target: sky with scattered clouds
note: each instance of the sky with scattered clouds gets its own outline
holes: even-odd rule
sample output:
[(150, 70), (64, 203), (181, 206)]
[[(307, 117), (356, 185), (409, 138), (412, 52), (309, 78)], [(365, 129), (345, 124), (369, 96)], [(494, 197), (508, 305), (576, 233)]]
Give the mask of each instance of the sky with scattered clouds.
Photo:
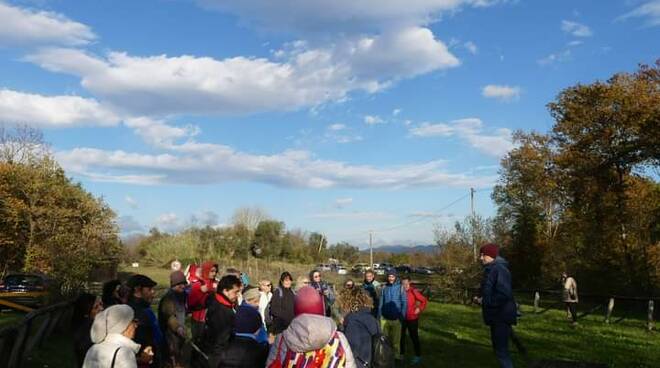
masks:
[(146, 0), (142, 1), (0, 0), (0, 124), (26, 124), (42, 129), (58, 161), (72, 178), (96, 195), (103, 197), (117, 213), (123, 235), (145, 232), (153, 225), (170, 232), (189, 226), (225, 226), (236, 207), (259, 206), (289, 227), (324, 233), (331, 242), (346, 241), (364, 247), (372, 229), (377, 244), (420, 244), (432, 242), (434, 225), (447, 226), (470, 213), (469, 189), (475, 187), (475, 211), (489, 217), (496, 211), (489, 195), (496, 180), (499, 161), (513, 146), (510, 135), (516, 130), (548, 132), (553, 123), (545, 107), (562, 89), (575, 84), (607, 79), (612, 73), (635, 70), (639, 63), (652, 63), (657, 58), (660, 35), (660, 0), (581, 1), (481, 0), (238, 0)]

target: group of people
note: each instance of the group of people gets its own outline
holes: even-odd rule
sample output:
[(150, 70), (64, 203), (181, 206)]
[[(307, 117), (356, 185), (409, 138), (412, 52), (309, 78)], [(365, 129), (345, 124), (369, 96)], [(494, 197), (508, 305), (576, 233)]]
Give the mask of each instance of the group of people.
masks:
[[(376, 367), (383, 362), (382, 349), (376, 349), (377, 341), (387, 341), (393, 364), (404, 357), (406, 334), (410, 335), (414, 348), (413, 365), (421, 362), (421, 349), (417, 322), (427, 303), (425, 296), (413, 287), (409, 276), (399, 277), (393, 269), (388, 272), (386, 282), (381, 286), (372, 271), (366, 271), (362, 285), (349, 280), (337, 290), (323, 280), (321, 271), (314, 270), (307, 276), (300, 276), (295, 283), (291, 273), (283, 272), (275, 289), (268, 279), (251, 286), (248, 275), (230, 268), (220, 277), (218, 263), (210, 261), (190, 268), (187, 276), (181, 269), (170, 273), (170, 287), (160, 300), (156, 312), (151, 306), (154, 299), (156, 282), (147, 276), (139, 274), (131, 276), (125, 283), (115, 280), (105, 283), (102, 298), (86, 293), (80, 295), (75, 305), (74, 334), (78, 365), (85, 368), (108, 367), (116, 368), (131, 367), (149, 368), (164, 367), (285, 367), (308, 368), (340, 367), (353, 368)], [(190, 315), (190, 331), (185, 325)]]

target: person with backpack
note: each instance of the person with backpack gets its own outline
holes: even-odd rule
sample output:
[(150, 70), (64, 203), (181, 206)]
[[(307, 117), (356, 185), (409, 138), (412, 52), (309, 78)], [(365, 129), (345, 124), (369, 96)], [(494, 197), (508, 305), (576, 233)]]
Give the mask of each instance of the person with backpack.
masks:
[(343, 320), (343, 331), (351, 347), (357, 366), (361, 368), (373, 367), (372, 356), (374, 338), (381, 333), (380, 325), (371, 312), (373, 306), (373, 302), (367, 291), (361, 288), (354, 288), (340, 293), (338, 300), (341, 309), (347, 313)]
[(411, 362), (412, 365), (418, 365), (421, 361), (421, 347), (418, 330), (418, 323), (420, 315), (426, 307), (427, 303), (427, 299), (415, 287), (411, 285), (411, 281), (410, 277), (406, 275), (401, 278), (403, 288), (406, 292), (407, 300), (407, 305), (406, 316), (402, 325), (401, 340), (400, 344), (401, 348), (401, 356), (405, 355), (405, 348), (406, 332), (409, 332), (413, 344), (415, 355)]
[(232, 333), (232, 329), (236, 312), (238, 297), (242, 284), (239, 278), (234, 275), (227, 275), (222, 277), (218, 284), (216, 293), (212, 294), (207, 302), (206, 323), (203, 335), (203, 344), (204, 351), (208, 357), (208, 366), (213, 368), (217, 367), (222, 351), (228, 346)]
[(309, 275), (310, 281), (310, 286), (312, 287), (323, 297), (326, 310), (325, 311), (326, 318), (332, 316), (332, 307), (334, 303), (335, 299), (335, 295), (333, 290), (331, 286), (326, 282), (322, 278), (321, 272), (318, 270), (312, 270)]
[(281, 274), (278, 288), (273, 293), (266, 316), (267, 329), (270, 335), (276, 335), (282, 333), (290, 324), (294, 317), (294, 312), (295, 294), (292, 289), (293, 280), (292, 275), (286, 271)]
[(97, 315), (93, 322), (90, 334), (91, 340), (94, 344), (86, 353), (82, 367), (87, 368), (109, 367), (112, 368), (137, 368), (136, 354), (140, 351), (140, 345), (133, 341), (137, 327), (137, 322), (134, 318), (134, 311), (129, 305), (118, 304), (110, 307), (104, 310)]
[(367, 270), (364, 275), (364, 280), (362, 285), (363, 289), (367, 291), (372, 300), (373, 304), (372, 314), (376, 317), (378, 316), (379, 293), (381, 286), (379, 282), (375, 278), (375, 273), (371, 270)]
[(512, 325), (516, 325), (516, 304), (512, 294), (511, 277), (507, 261), (498, 256), (499, 247), (491, 242), (480, 247), (480, 259), (484, 267), (484, 272), (481, 284), (481, 303), (484, 323), (490, 327), (492, 345), (501, 368), (512, 368), (513, 364), (508, 345), (509, 339), (513, 336)]
[(271, 368), (286, 368), (294, 366), (298, 368), (321, 368), (325, 367), (344, 368), (357, 368), (350, 345), (344, 334), (338, 331), (335, 322), (330, 318), (325, 316), (325, 310), (324, 299), (314, 288), (307, 286), (300, 289), (295, 297), (294, 312), (295, 316), (288, 328), (277, 337), (270, 349), (266, 367)]
[(400, 361), (402, 358), (400, 354), (400, 344), (402, 324), (405, 319), (407, 308), (407, 296), (406, 292), (401, 285), (395, 269), (389, 269), (387, 273), (387, 282), (382, 290), (379, 302), (378, 311), (378, 316), (381, 320), (381, 328), (383, 332), (392, 342), (395, 351), (396, 359)]
[(202, 264), (201, 268), (195, 268), (196, 275), (192, 280), (187, 302), (189, 311), (191, 312), (191, 331), (193, 342), (200, 345), (206, 317), (206, 311), (207, 299), (215, 290), (214, 284), (218, 269), (218, 264), (212, 261), (207, 261)]
[(247, 368), (264, 367), (269, 351), (268, 344), (261, 343), (258, 336), (263, 326), (260, 316), (256, 308), (246, 304), (247, 300), (238, 309), (235, 316), (233, 327), (233, 334), (226, 349), (222, 350), (217, 368)]

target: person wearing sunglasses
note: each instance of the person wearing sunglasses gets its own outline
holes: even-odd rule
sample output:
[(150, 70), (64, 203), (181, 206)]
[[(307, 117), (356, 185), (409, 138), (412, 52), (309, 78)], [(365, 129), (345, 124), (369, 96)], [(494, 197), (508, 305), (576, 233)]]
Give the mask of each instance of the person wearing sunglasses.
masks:
[(259, 295), (260, 293), (258, 309), (265, 327), (266, 318), (265, 313), (269, 303), (272, 298), (272, 284), (270, 280), (264, 279), (259, 282)]

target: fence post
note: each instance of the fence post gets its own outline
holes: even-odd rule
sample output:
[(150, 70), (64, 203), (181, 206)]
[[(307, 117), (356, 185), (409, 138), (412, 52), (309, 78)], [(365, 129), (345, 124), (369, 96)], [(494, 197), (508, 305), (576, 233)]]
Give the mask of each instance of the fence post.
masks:
[(540, 298), (540, 293), (537, 291), (536, 290), (534, 297), (534, 313), (537, 313), (539, 308)]
[(649, 300), (648, 307), (648, 325), (647, 327), (648, 331), (652, 331), (654, 327), (653, 312), (654, 314), (654, 302), (653, 300)]
[(614, 307), (614, 298), (610, 298), (609, 301), (606, 315), (605, 322), (605, 323), (609, 324), (610, 322), (611, 315)]

